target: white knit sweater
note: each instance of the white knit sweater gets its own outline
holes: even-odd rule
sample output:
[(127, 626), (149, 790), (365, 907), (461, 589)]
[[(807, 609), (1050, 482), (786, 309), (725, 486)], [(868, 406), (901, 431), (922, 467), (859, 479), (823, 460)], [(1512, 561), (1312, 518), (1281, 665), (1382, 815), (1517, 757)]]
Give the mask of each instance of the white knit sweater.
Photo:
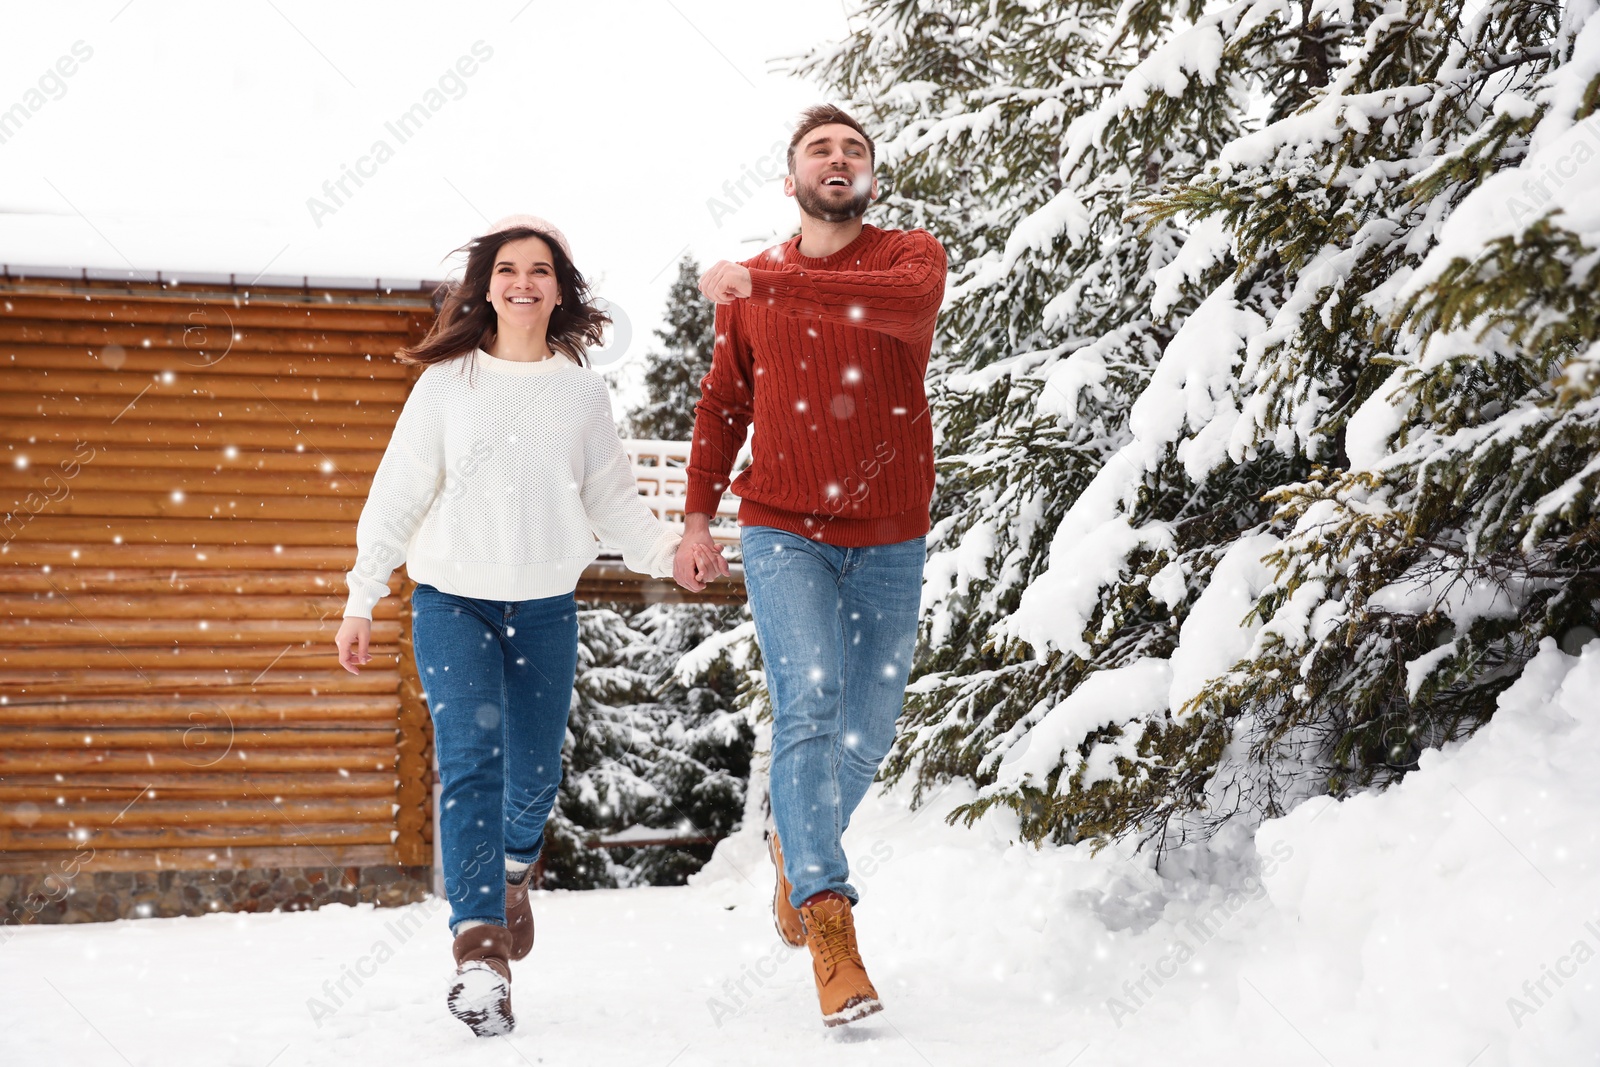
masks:
[(480, 349), (470, 356), (428, 366), (408, 395), (357, 525), (357, 560), (346, 578), (349, 591), (345, 615), (371, 619), (373, 606), (390, 591), (386, 581), (403, 561), (412, 579), (455, 595), (499, 601), (520, 601), (570, 593), (598, 552), (595, 534), (622, 551), (627, 567), (658, 577), (670, 577), (680, 534), (656, 517), (639, 496), (630, 463), (618, 435), (605, 380), (561, 355), (534, 363), (497, 359)]

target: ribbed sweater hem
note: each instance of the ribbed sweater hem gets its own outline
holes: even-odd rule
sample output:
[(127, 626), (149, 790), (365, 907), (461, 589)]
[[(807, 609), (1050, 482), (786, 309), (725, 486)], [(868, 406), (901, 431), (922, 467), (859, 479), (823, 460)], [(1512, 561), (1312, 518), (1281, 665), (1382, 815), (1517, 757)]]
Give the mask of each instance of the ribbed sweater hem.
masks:
[(406, 563), (408, 575), (416, 582), (428, 584), (453, 595), (504, 602), (531, 600), (567, 594), (574, 591), (585, 568), (597, 558), (597, 553), (584, 556), (559, 557), (524, 565), (439, 560), (424, 556), (409, 557)]
[(869, 518), (820, 517), (787, 511), (744, 498), (739, 508), (738, 519), (741, 526), (769, 526), (838, 547), (863, 547), (892, 544), (926, 535), (930, 528), (929, 511), (924, 507), (885, 517)]

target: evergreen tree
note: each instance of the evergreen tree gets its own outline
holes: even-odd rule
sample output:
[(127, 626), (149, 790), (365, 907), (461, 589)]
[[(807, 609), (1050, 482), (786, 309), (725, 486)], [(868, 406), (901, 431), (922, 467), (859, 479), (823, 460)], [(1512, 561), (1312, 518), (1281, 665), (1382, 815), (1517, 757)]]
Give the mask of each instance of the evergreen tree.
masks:
[(543, 855), (545, 887), (574, 889), (611, 888), (632, 883), (631, 872), (608, 850), (587, 847), (595, 839), (633, 826), (650, 798), (649, 765), (662, 716), (650, 690), (650, 678), (636, 666), (643, 639), (618, 612), (605, 607), (579, 610), (578, 670), (563, 756), (562, 782), (546, 833)]
[(552, 888), (591, 888), (680, 883), (709, 859), (712, 844), (593, 849), (588, 843), (625, 832), (650, 836), (723, 837), (737, 827), (744, 804), (753, 736), (745, 715), (731, 707), (739, 682), (725, 667), (714, 667), (699, 679), (681, 683), (673, 672), (679, 658), (714, 633), (737, 624), (738, 607), (657, 604), (623, 614), (614, 606), (580, 610), (579, 668), (563, 761), (563, 781), (547, 832), (545, 884)]
[[(726, 837), (739, 827), (751, 774), (754, 736), (750, 716), (739, 705), (738, 695), (744, 677), (728, 663), (715, 663), (696, 677), (680, 681), (675, 670), (682, 657), (716, 635), (735, 629), (748, 614), (743, 606), (658, 604), (645, 607), (633, 620), (637, 629), (647, 636), (652, 650), (648, 666), (668, 708), (659, 753), (650, 775), (657, 795), (644, 814), (643, 825), (674, 827), (681, 833), (714, 838)], [(653, 884), (679, 884), (708, 861), (715, 846), (707, 844), (676, 849), (640, 849), (628, 859), (643, 879)]]
[(1228, 818), (1278, 814), (1303, 795), (1381, 784), (1414, 765), (1418, 752), (1477, 726), (1542, 638), (1592, 635), (1600, 596), (1600, 528), (1591, 509), (1600, 476), (1595, 303), (1600, 221), (1578, 195), (1600, 172), (1600, 23), (1589, 0), (1558, 7), (1530, 0), (1159, 3), (879, 0), (863, 5), (853, 37), (796, 64), (838, 91), (874, 129), (890, 186), (878, 223), (931, 228), (950, 251), (953, 275), (932, 371), (941, 472), (930, 544), (925, 639), (891, 773), (930, 782), (965, 775), (983, 787), (969, 818), (998, 803), (1016, 809), (1033, 840), (1136, 837), (1169, 847)]
[[(1166, 615), (1132, 619), (1101, 665), (1091, 657), (1039, 659), (1018, 643), (995, 639), (1028, 587), (1045, 573), (1050, 535), (1099, 469), (1128, 439), (1128, 408), (1146, 382), (1173, 330), (1150, 314), (1152, 272), (1172, 257), (1182, 235), (1168, 222), (1147, 233), (1124, 213), (1129, 202), (1154, 192), (1162, 166), (1188, 174), (1199, 164), (1191, 150), (1138, 150), (1067, 176), (1059, 166), (1067, 131), (1116, 90), (1165, 21), (1141, 8), (1118, 30), (1116, 4), (926, 4), (909, 1), (866, 5), (850, 42), (807, 58), (798, 69), (837, 87), (878, 134), (878, 162), (886, 193), (876, 211), (878, 225), (928, 228), (946, 245), (953, 273), (929, 372), (940, 473), (934, 500), (926, 596), (932, 603), (889, 777), (914, 771), (921, 786), (958, 774), (992, 782), (986, 759), (1000, 743), (1023, 736), (1028, 713), (1058, 704), (1095, 667), (1165, 653), (1176, 641)], [(1172, 143), (1201, 145), (1226, 139), (1214, 126), (1230, 113), (1220, 108), (1189, 117), (1170, 113)], [(1075, 375), (1051, 378), (1071, 354)]]
[(630, 436), (641, 439), (687, 442), (692, 438), (694, 419), (693, 405), (699, 399), (700, 383), (710, 369), (713, 349), (715, 306), (698, 291), (699, 267), (693, 258), (686, 255), (679, 263), (677, 276), (668, 292), (665, 326), (653, 331), (663, 347), (645, 355), (643, 375), (647, 399), (627, 415)]

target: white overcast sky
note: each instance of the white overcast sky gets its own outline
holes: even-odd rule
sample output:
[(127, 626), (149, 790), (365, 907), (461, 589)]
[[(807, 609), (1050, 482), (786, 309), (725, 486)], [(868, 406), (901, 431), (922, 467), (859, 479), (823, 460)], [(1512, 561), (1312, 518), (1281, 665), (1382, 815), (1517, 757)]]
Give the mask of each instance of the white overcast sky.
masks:
[[(317, 0), (254, 0), (233, 4), (111, 0), (107, 3), (17, 5), (8, 9), (0, 46), (0, 111), (22, 104), (29, 117), (0, 144), (0, 263), (157, 271), (440, 279), (451, 269), (444, 257), (491, 221), (521, 210), (548, 217), (566, 232), (581, 270), (634, 324), (627, 363), (647, 348), (678, 258), (687, 250), (703, 262), (747, 256), (792, 231), (797, 212), (776, 180), (756, 188), (749, 176), (788, 134), (799, 108), (828, 97), (821, 87), (769, 72), (772, 60), (846, 35), (842, 0), (791, 0), (781, 5), (711, 0), (340, 4)], [(493, 54), (443, 94), (446, 103), (404, 144), (385, 127), (439, 85), (478, 41)], [(306, 202), (364, 157), (381, 138), (395, 151), (330, 215), (314, 221)], [(64, 79), (54, 72), (75, 49), (93, 54)], [(723, 187), (743, 177), (752, 196), (736, 206)], [(714, 197), (735, 210), (719, 219), (707, 205)]]

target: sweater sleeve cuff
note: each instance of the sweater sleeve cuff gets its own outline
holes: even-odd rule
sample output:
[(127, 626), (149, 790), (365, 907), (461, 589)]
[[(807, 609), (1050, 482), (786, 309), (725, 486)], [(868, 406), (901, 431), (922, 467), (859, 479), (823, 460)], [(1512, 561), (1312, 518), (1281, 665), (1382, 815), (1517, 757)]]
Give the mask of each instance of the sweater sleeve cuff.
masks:
[(712, 482), (706, 479), (698, 478), (691, 474), (688, 479), (685, 500), (685, 513), (700, 513), (715, 516), (725, 491), (725, 482), (723, 488), (716, 488)]
[(387, 587), (383, 587), (383, 591), (375, 596), (369, 591), (352, 583), (343, 615), (347, 617), (356, 617), (371, 620), (376, 603), (388, 592)]
[(748, 268), (752, 287), (751, 299), (789, 297), (799, 293), (801, 273), (798, 269), (778, 270), (759, 268)]
[(653, 577), (664, 578), (673, 577), (675, 560), (683, 536), (670, 526), (663, 533), (652, 548), (649, 558), (649, 572)]

